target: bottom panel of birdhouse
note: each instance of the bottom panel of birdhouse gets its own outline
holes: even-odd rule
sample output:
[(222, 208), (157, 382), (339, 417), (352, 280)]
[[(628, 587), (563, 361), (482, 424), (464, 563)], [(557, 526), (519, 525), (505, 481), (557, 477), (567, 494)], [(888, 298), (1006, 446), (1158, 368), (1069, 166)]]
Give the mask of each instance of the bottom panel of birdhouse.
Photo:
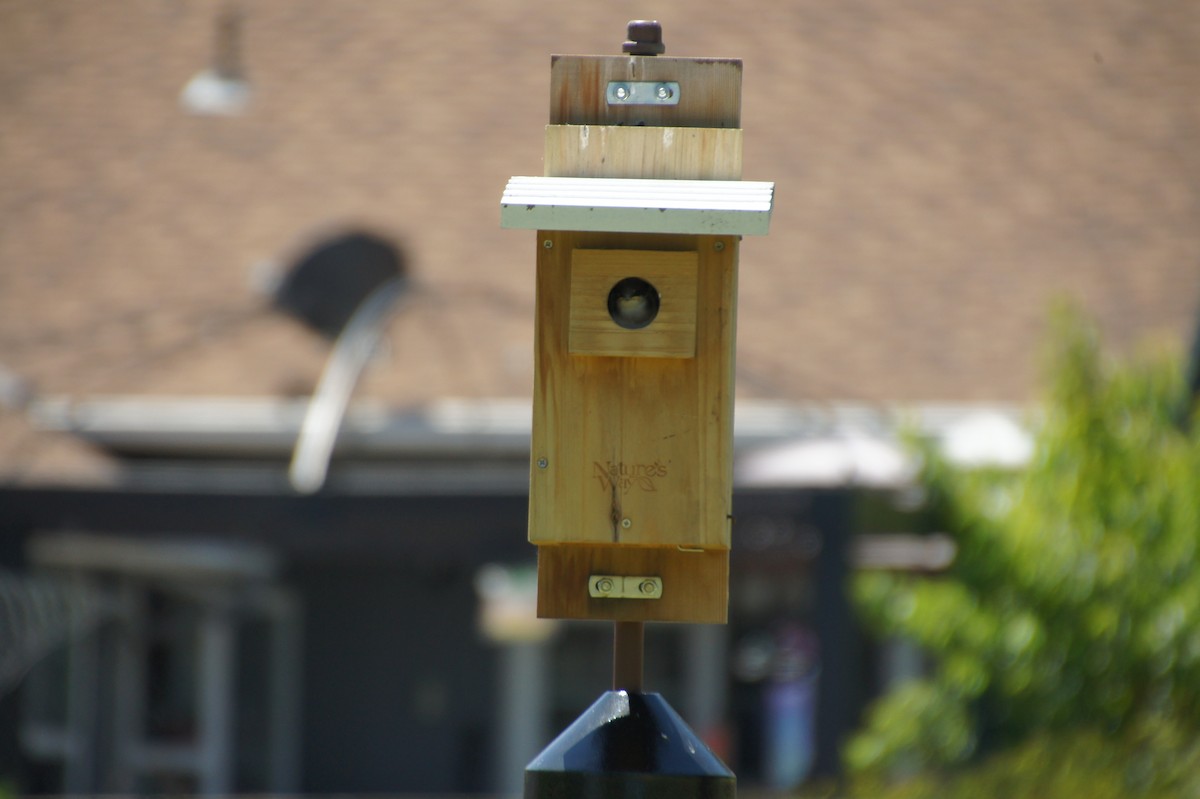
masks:
[(544, 618), (705, 623), (725, 623), (727, 618), (729, 559), (729, 550), (688, 550), (675, 547), (638, 547), (596, 544), (562, 544), (538, 546), (538, 616)]

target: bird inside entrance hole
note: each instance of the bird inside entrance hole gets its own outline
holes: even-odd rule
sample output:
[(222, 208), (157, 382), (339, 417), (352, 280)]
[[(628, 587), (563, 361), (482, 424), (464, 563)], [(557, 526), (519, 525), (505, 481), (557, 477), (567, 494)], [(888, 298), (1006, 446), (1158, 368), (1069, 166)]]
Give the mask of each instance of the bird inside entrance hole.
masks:
[(617, 282), (610, 291), (607, 302), (607, 306), (610, 316), (616, 324), (625, 329), (639, 329), (648, 326), (656, 318), (660, 305), (660, 295), (653, 285), (643, 279), (635, 277), (627, 277)]

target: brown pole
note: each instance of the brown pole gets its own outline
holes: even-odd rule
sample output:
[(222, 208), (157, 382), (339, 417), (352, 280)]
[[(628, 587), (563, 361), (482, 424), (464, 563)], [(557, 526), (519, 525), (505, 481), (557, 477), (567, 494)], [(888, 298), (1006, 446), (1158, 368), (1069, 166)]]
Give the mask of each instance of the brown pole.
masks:
[(644, 635), (644, 622), (616, 621), (614, 627), (613, 690), (640, 693), (643, 689)]

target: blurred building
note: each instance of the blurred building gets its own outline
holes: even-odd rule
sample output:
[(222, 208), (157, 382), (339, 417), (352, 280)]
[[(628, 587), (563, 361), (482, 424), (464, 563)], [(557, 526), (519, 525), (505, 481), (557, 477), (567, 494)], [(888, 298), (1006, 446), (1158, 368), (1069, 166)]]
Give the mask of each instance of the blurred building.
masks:
[[(0, 660), (0, 771), (32, 790), (301, 790), (315, 792), (476, 791), (507, 789), (522, 747), (573, 719), (607, 684), (608, 632), (603, 627), (493, 628), (485, 621), (501, 597), (479, 589), (482, 574), (517, 580), (534, 555), (524, 539), (532, 355), (533, 241), (498, 225), (499, 193), (510, 175), (539, 173), (551, 52), (617, 53), (629, 17), (661, 18), (669, 54), (744, 58), (745, 177), (778, 183), (772, 235), (745, 244), (739, 293), (737, 477), (731, 625), (650, 628), (648, 684), (663, 692), (750, 783), (788, 778), (770, 754), (785, 740), (806, 768), (829, 771), (882, 662), (907, 670), (902, 651), (881, 660), (856, 633), (841, 584), (849, 567), (938, 568), (948, 552), (915, 517), (898, 427), (922, 426), (964, 462), (1019, 463), (1028, 453), (1022, 425), (1036, 408), (1039, 357), (1051, 303), (1068, 297), (1095, 318), (1115, 351), (1151, 340), (1178, 347), (1191, 337), (1200, 289), (1200, 108), (1193, 99), (1200, 76), (1200, 8), (1121, 2), (907, 4), (780, 2), (760, 7), (710, 2), (551, 4), (512, 0), (483, 3), (226, 2), (0, 0), (0, 553), (10, 658)], [(316, 464), (311, 482), (296, 481), (296, 463)]]

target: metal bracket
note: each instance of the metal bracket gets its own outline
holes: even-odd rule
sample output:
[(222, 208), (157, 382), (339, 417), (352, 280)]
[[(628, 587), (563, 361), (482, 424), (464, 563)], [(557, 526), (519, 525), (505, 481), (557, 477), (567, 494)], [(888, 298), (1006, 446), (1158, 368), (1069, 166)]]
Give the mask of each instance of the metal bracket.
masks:
[(617, 598), (634, 599), (659, 599), (662, 595), (662, 581), (660, 577), (636, 576), (590, 575), (588, 585), (590, 597), (613, 599)]
[(680, 101), (680, 84), (674, 81), (612, 81), (607, 84), (606, 98), (609, 105), (678, 105)]

